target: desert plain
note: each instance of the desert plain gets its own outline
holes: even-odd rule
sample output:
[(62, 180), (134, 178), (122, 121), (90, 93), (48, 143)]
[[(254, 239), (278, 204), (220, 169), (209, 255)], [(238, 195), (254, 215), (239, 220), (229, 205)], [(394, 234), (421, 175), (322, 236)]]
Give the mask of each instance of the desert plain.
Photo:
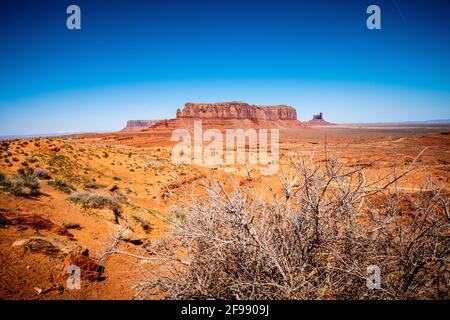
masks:
[[(133, 299), (139, 297), (139, 286), (148, 268), (154, 268), (138, 257), (145, 247), (162, 239), (170, 230), (170, 222), (174, 217), (173, 208), (178, 205), (180, 186), (187, 187), (209, 177), (246, 182), (249, 170), (259, 186), (270, 185), (276, 190), (279, 185), (280, 175), (261, 176), (255, 168), (213, 166), (175, 163), (170, 159), (174, 143), (170, 138), (170, 125), (167, 130), (137, 130), (9, 140), (0, 142), (0, 171), (3, 176), (12, 176), (18, 172), (39, 172), (39, 194), (23, 196), (0, 187), (0, 299)], [(333, 125), (280, 127), (280, 171), (292, 156), (305, 155), (321, 162), (327, 154), (338, 157), (348, 170), (365, 164), (367, 179), (376, 179), (395, 170), (398, 174), (412, 169), (401, 181), (400, 187), (406, 192), (415, 192), (427, 184), (429, 177), (448, 195), (450, 173), (450, 126), (444, 125)], [(67, 287), (67, 266), (74, 263), (81, 263), (83, 275), (80, 289), (72, 290)], [(82, 196), (91, 193), (109, 195), (119, 202), (120, 214), (116, 207), (93, 205)], [(118, 240), (113, 237), (118, 227), (126, 227), (126, 233)]]

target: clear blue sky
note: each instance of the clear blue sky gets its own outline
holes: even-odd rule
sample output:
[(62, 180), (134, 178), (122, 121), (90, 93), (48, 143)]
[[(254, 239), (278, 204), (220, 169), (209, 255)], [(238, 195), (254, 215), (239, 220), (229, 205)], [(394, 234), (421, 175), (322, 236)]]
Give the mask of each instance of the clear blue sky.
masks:
[[(235, 100), (258, 104), (288, 104), (296, 107), (300, 120), (307, 120), (315, 113), (322, 111), (328, 120), (342, 123), (442, 119), (450, 117), (450, 2), (445, 0), (417, 1), (396, 0), (376, 1), (357, 0), (271, 1), (220, 0), (184, 1), (121, 1), (3, 0), (0, 5), (0, 135), (115, 130), (121, 128), (127, 119), (157, 119), (174, 117), (176, 109), (186, 102), (213, 102)], [(370, 3), (381, 6), (382, 30), (371, 31), (366, 28), (366, 8)], [(81, 30), (69, 31), (66, 27), (66, 7), (74, 3), (81, 7)]]

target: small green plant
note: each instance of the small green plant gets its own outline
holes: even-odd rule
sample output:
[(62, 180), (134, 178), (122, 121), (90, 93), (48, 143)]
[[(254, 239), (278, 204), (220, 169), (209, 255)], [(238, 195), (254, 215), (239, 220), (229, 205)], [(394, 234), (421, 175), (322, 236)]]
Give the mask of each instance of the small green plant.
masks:
[(133, 220), (139, 224), (140, 224), (143, 229), (146, 233), (150, 232), (152, 229), (152, 227), (150, 223), (144, 219), (140, 217), (136, 216), (132, 216)]
[(113, 179), (115, 181), (121, 181), (121, 178), (116, 176), (114, 176)]
[(49, 159), (49, 164), (52, 165), (56, 165), (61, 164), (69, 160), (69, 158), (63, 155), (60, 155), (58, 154)]
[(56, 154), (48, 160), (48, 166), (50, 171), (54, 174), (62, 178), (66, 181), (72, 183), (80, 183), (80, 179), (77, 174), (77, 170), (79, 166), (78, 162), (66, 156), (60, 154)]
[(48, 184), (52, 186), (56, 189), (62, 192), (69, 194), (74, 190), (75, 190), (75, 188), (66, 182), (62, 180), (58, 179), (56, 179), (48, 182)]
[(176, 212), (175, 215), (176, 219), (183, 222), (186, 220), (186, 216), (185, 214), (180, 212)]

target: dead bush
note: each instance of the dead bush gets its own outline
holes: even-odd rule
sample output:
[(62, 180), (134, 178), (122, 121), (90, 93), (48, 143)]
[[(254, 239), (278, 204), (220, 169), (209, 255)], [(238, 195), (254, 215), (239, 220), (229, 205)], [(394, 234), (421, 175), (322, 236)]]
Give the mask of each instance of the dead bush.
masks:
[(83, 192), (73, 192), (70, 197), (69, 200), (76, 203), (82, 203), (83, 207), (87, 208), (102, 209), (107, 208), (112, 210), (116, 213), (120, 213), (121, 204), (123, 199), (119, 198), (119, 199), (113, 195), (108, 193)]
[(21, 172), (11, 176), (1, 178), (1, 183), (6, 191), (18, 196), (30, 197), (40, 195), (40, 189), (39, 180), (35, 177), (33, 173), (21, 171)]
[(94, 181), (90, 181), (84, 184), (84, 186), (85, 189), (102, 189), (106, 187), (105, 185), (97, 183)]
[[(163, 293), (169, 299), (442, 299), (449, 298), (450, 280), (449, 266), (450, 240), (449, 196), (430, 181), (428, 185), (414, 194), (404, 193), (397, 183), (403, 175), (391, 175), (372, 182), (367, 181), (363, 167), (347, 169), (335, 159), (329, 159), (318, 164), (306, 159), (299, 159), (281, 173), (280, 180), (281, 192), (275, 192), (276, 188), (258, 189), (251, 179), (245, 184), (207, 180), (198, 191), (184, 189), (190, 200), (179, 205), (175, 213), (180, 219), (174, 219), (172, 236), (148, 251), (149, 262), (164, 267), (165, 275), (154, 273), (152, 280), (141, 282), (142, 297)], [(369, 286), (373, 268), (380, 270), (381, 286)], [(148, 271), (156, 270), (153, 265)]]
[(42, 239), (36, 238), (38, 239), (30, 239), (24, 247), (25, 250), (29, 252), (36, 253), (42, 253), (50, 256), (55, 257), (59, 256), (61, 254), (61, 250), (51, 242), (46, 240), (47, 239)]
[(35, 176), (39, 179), (42, 179), (47, 180), (51, 179), (51, 176), (48, 170), (41, 168), (37, 168), (34, 172)]

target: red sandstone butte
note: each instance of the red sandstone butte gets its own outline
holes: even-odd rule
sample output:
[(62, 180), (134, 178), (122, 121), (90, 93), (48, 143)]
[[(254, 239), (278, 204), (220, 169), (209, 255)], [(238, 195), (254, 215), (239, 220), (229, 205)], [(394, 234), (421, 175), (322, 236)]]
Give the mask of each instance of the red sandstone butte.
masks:
[(149, 128), (150, 127), (159, 121), (160, 120), (128, 120), (125, 128), (121, 130), (122, 132), (137, 131), (138, 131)]
[(284, 105), (268, 106), (249, 105), (249, 104), (241, 102), (225, 102), (221, 103), (206, 104), (198, 103), (186, 103), (185, 107), (182, 111), (178, 109), (176, 115), (177, 118), (187, 118), (210, 119), (245, 119), (255, 121), (297, 120), (297, 115), (296, 110), (292, 107)]
[(122, 131), (135, 131), (139, 130), (143, 133), (151, 135), (155, 135), (160, 139), (165, 139), (170, 136), (174, 129), (187, 129), (191, 131), (194, 125), (194, 121), (202, 120), (202, 130), (211, 129), (220, 129), (218, 130), (243, 128), (244, 129), (253, 128), (257, 129), (286, 128), (304, 128), (308, 126), (297, 120), (297, 112), (293, 107), (285, 105), (266, 106), (258, 105), (252, 105), (242, 102), (222, 102), (220, 103), (186, 103), (183, 110), (177, 109), (176, 114), (177, 118), (146, 123), (146, 120), (138, 121), (140, 120), (129, 121), (126, 128)]
[(201, 120), (204, 129), (213, 128), (219, 129), (236, 128), (289, 128), (306, 127), (297, 118), (296, 110), (292, 107), (284, 105), (268, 106), (252, 105), (242, 102), (224, 102), (220, 103), (186, 103), (183, 110), (177, 110), (175, 119), (164, 120), (157, 123), (144, 131), (171, 130), (181, 128), (192, 128), (195, 120)]
[(310, 126), (319, 126), (334, 125), (334, 124), (329, 122), (324, 119), (323, 114), (321, 111), (319, 114), (313, 115), (313, 116), (312, 120), (310, 120), (306, 123)]

